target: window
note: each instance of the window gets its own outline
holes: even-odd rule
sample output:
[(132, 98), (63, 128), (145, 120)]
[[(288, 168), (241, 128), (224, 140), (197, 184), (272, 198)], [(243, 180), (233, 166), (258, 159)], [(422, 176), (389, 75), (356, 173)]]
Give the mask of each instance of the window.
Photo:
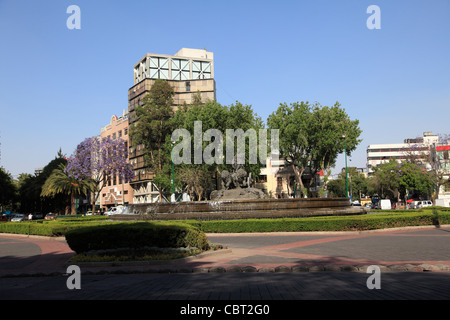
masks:
[(207, 79), (211, 78), (211, 64), (210, 62), (202, 61), (193, 61), (192, 66), (192, 75), (193, 79)]
[(186, 91), (190, 92), (191, 90), (191, 86), (189, 81), (187, 82), (186, 83)]
[(169, 65), (168, 60), (167, 58), (159, 57), (150, 57), (149, 62), (149, 77), (153, 79), (168, 79), (169, 77)]
[(118, 132), (118, 137), (121, 138), (122, 136), (122, 132), (120, 129)]
[(189, 76), (190, 70), (189, 62), (188, 60), (176, 59), (172, 59), (171, 62), (171, 70), (172, 80), (188, 80), (190, 75)]
[(124, 136), (128, 135), (128, 128), (125, 128), (124, 131)]
[(282, 177), (277, 177), (277, 188), (282, 188)]

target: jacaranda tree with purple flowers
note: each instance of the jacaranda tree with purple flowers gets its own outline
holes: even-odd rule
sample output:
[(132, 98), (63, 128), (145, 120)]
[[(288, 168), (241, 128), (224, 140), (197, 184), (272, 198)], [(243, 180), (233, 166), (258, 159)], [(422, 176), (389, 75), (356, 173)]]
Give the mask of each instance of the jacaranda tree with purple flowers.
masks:
[(65, 169), (69, 176), (79, 181), (90, 179), (94, 182), (92, 190), (93, 197), (91, 198), (93, 211), (95, 210), (95, 204), (100, 194), (103, 187), (105, 187), (109, 178), (115, 176), (120, 177), (125, 183), (130, 181), (134, 178), (133, 167), (127, 162), (128, 153), (125, 141), (121, 139), (117, 139), (94, 137), (86, 139), (78, 145), (72, 157), (68, 159), (68, 163)]

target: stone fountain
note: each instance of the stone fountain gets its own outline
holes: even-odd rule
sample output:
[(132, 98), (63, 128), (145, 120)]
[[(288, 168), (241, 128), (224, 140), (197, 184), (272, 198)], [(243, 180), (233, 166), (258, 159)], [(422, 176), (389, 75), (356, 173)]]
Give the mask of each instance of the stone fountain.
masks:
[(253, 180), (251, 174), (247, 174), (243, 167), (233, 166), (233, 172), (223, 171), (221, 175), (222, 189), (213, 191), (210, 196), (211, 201), (191, 201), (171, 203), (160, 203), (134, 204), (129, 207), (128, 214), (124, 214), (112, 216), (113, 220), (186, 220), (190, 219), (203, 220), (213, 220), (259, 218), (305, 217), (331, 215), (355, 215), (368, 213), (365, 207), (352, 207), (348, 198), (300, 198), (278, 199), (268, 198), (262, 190), (253, 187)]

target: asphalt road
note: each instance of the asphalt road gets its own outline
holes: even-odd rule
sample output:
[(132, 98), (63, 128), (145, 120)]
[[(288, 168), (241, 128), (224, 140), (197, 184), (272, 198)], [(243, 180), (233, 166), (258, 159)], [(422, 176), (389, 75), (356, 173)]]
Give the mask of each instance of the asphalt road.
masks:
[[(0, 299), (5, 300), (141, 300), (150, 301), (153, 307), (169, 306), (167, 311), (179, 313), (186, 301), (208, 302), (224, 308), (223, 303), (228, 301), (249, 302), (265, 301), (272, 305), (272, 311), (281, 306), (276, 301), (287, 302), (309, 300), (327, 301), (382, 300), (436, 300), (445, 301), (450, 299), (450, 226), (432, 227), (356, 233), (289, 233), (208, 235), (211, 242), (225, 244), (230, 250), (214, 255), (197, 257), (179, 264), (136, 266), (80, 266), (80, 274), (67, 271), (67, 261), (73, 254), (65, 242), (40, 238), (0, 235)], [(354, 273), (337, 270), (321, 272), (313, 267), (331, 265), (338, 266), (360, 266)], [(380, 273), (366, 272), (369, 265), (380, 265)], [(414, 266), (413, 271), (404, 271), (399, 266)], [(80, 288), (70, 289), (77, 282)], [(309, 267), (305, 270), (296, 268), (300, 266)], [(293, 309), (299, 305), (289, 304)], [(373, 287), (376, 282), (380, 288)], [(175, 306), (169, 307), (173, 301)]]

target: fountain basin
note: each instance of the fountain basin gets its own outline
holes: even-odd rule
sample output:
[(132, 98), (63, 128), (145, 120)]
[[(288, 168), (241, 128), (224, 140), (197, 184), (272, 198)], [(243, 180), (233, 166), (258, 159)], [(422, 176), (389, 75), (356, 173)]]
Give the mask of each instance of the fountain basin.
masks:
[(128, 214), (123, 214), (111, 216), (112, 220), (186, 220), (190, 219), (201, 220), (249, 219), (250, 218), (273, 218), (296, 217), (306, 217), (332, 215), (351, 215), (364, 214), (368, 212), (368, 208), (351, 206), (348, 198), (315, 198), (301, 199), (298, 198), (294, 199), (258, 199), (207, 201), (191, 202), (163, 203), (135, 204), (129, 206)]

